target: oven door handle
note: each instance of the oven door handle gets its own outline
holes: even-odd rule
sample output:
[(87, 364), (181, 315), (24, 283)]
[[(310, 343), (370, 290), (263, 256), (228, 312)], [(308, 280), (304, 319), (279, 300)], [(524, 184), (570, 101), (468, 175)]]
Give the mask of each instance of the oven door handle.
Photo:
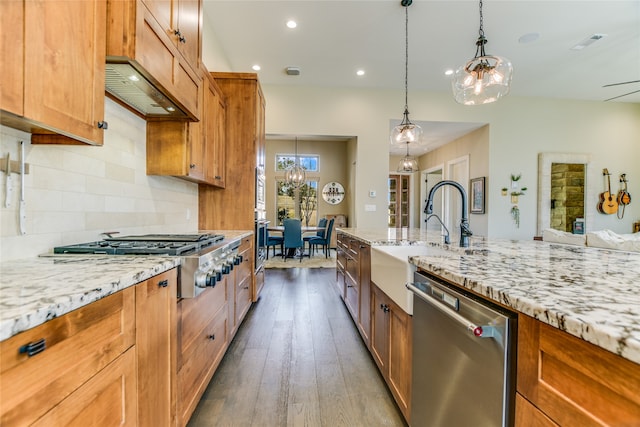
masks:
[(501, 335), (494, 326), (486, 325), (480, 326), (470, 321), (463, 316), (454, 311), (458, 309), (459, 303), (459, 299), (453, 295), (432, 286), (428, 283), (420, 283), (432, 292), (437, 298), (424, 292), (412, 283), (407, 283), (405, 286), (417, 296), (451, 318), (462, 326), (473, 335), (480, 338), (496, 338)]

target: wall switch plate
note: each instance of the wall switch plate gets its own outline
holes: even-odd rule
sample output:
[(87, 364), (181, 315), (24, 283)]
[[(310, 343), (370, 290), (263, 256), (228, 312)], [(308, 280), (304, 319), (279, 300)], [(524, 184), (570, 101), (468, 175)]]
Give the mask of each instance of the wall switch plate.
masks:
[(369, 197), (374, 198), (376, 197), (376, 191), (374, 190), (370, 190), (369, 193)]
[(377, 208), (375, 204), (365, 204), (365, 211), (368, 212), (372, 212), (377, 210)]

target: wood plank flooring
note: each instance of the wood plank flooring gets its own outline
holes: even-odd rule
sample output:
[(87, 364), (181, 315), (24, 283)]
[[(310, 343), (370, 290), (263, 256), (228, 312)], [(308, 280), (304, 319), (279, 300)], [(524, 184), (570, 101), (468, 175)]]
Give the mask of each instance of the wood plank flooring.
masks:
[(254, 304), (240, 328), (190, 421), (188, 427), (221, 426), (363, 426), (407, 426), (345, 307), (334, 288), (335, 269), (316, 269), (292, 268), (266, 270), (265, 285), (260, 300)]

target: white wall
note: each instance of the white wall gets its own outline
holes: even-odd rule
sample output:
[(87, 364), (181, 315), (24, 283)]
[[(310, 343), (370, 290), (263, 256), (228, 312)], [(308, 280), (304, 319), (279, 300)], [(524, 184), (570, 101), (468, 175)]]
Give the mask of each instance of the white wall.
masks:
[[(509, 96), (496, 103), (483, 106), (469, 107), (456, 104), (449, 93), (416, 92), (411, 95), (412, 119), (416, 121), (450, 121), (489, 123), (489, 170), (487, 182), (487, 235), (491, 237), (530, 239), (536, 234), (537, 160), (539, 152), (569, 152), (592, 153), (593, 167), (599, 170), (607, 166), (614, 176), (626, 171), (631, 195), (640, 193), (640, 104), (587, 102)], [(398, 117), (402, 101), (402, 92), (370, 89), (293, 87), (263, 85), (267, 102), (266, 133), (321, 135), (353, 135), (357, 137), (357, 173), (355, 179), (354, 218), (349, 225), (361, 227), (384, 227), (386, 223), (385, 199), (388, 167), (388, 138), (389, 120)], [(500, 195), (500, 188), (508, 184), (511, 173), (522, 174), (522, 183), (528, 187), (527, 195), (520, 197), (521, 222), (518, 229), (510, 218), (510, 201)], [(640, 219), (640, 202), (628, 205), (624, 220), (597, 214), (593, 228), (608, 228), (618, 232), (630, 233), (632, 221)], [(374, 212), (365, 212), (364, 205), (374, 203), (378, 209)], [(369, 190), (375, 190), (379, 196), (375, 199), (368, 198)], [(598, 200), (589, 201), (587, 209), (595, 209)]]
[[(14, 191), (10, 209), (2, 204), (0, 220), (0, 261), (36, 256), (49, 251), (55, 246), (99, 240), (103, 231), (118, 231), (122, 234), (188, 232), (196, 231), (198, 222), (198, 185), (173, 177), (146, 176), (146, 122), (108, 99), (105, 102), (105, 117), (109, 125), (102, 147), (83, 145), (26, 145), (26, 161), (30, 166), (30, 173), (25, 176), (25, 194), (27, 218), (27, 235), (19, 234), (17, 206), (20, 192), (19, 175), (13, 174)], [(19, 140), (30, 141), (30, 135), (7, 127), (0, 127), (0, 152), (4, 158), (9, 151), (12, 159), (18, 159)], [(2, 196), (0, 200), (4, 201), (6, 176), (2, 174)]]

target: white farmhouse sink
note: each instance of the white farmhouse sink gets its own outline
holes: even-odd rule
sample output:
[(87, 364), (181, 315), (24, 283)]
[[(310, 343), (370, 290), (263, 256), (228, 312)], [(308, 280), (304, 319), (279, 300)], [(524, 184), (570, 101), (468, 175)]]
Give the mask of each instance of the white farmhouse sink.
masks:
[(447, 254), (446, 250), (430, 246), (415, 246), (373, 246), (371, 249), (371, 280), (389, 297), (408, 314), (413, 314), (413, 293), (406, 288), (405, 284), (413, 281), (413, 274), (416, 270), (416, 267), (408, 262), (408, 256), (441, 255)]

